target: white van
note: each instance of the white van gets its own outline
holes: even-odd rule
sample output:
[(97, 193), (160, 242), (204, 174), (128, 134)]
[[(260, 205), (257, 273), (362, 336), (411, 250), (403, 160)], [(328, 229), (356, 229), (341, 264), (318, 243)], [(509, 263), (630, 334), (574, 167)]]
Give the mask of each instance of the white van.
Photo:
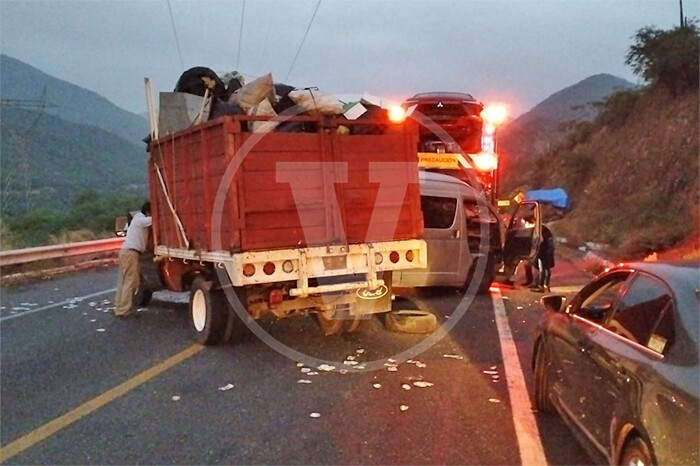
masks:
[[(539, 205), (535, 202), (524, 202), (520, 204), (506, 227), (498, 210), (477, 190), (457, 178), (448, 175), (421, 170), (419, 176), (422, 208), (424, 219), (424, 238), (427, 244), (428, 266), (424, 269), (417, 269), (394, 272), (393, 283), (395, 287), (455, 287), (466, 290), (473, 280), (478, 280), (477, 293), (487, 293), (499, 268), (503, 266), (507, 280), (512, 275), (519, 261), (535, 259), (541, 235), (541, 215)], [(483, 274), (476, 273), (477, 260), (486, 261)]]

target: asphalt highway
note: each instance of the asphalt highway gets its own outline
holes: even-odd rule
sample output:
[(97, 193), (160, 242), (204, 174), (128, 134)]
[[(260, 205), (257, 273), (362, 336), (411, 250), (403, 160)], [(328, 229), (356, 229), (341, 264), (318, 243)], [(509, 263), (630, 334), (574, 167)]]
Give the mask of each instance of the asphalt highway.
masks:
[[(477, 296), (449, 333), (423, 352), (404, 361), (394, 357), (422, 342), (427, 336), (391, 333), (375, 317), (360, 334), (325, 337), (310, 317), (261, 321), (262, 329), (288, 347), (311, 357), (338, 362), (332, 371), (323, 371), (283, 356), (249, 332), (238, 343), (206, 348), (195, 345), (189, 333), (186, 294), (156, 293), (152, 304), (131, 320), (117, 320), (110, 314), (116, 270), (110, 267), (0, 290), (0, 458), (6, 464), (521, 464), (541, 454), (548, 464), (589, 464), (590, 460), (559, 418), (532, 410), (532, 374), (530, 366), (532, 335), (541, 312), (538, 295), (525, 288), (502, 288), (492, 296)], [(431, 290), (406, 297), (418, 307), (433, 311), (442, 323), (452, 319), (463, 296), (453, 290)], [(553, 272), (554, 291), (572, 293), (589, 278), (561, 260)], [(361, 369), (376, 360), (389, 361), (378, 370)], [(524, 399), (516, 393), (519, 379), (525, 388)], [(499, 324), (497, 303), (501, 302), (504, 314)], [(505, 358), (509, 345), (515, 350), (513, 359)], [(524, 428), (531, 420), (534, 431)]]

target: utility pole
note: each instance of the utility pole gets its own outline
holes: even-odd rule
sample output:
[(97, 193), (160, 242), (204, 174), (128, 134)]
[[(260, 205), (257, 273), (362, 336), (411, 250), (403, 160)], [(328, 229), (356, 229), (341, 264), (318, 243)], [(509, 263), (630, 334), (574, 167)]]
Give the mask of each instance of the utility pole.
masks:
[(683, 28), (685, 27), (685, 23), (683, 11), (683, 5), (682, 0), (679, 0), (680, 10), (680, 27)]

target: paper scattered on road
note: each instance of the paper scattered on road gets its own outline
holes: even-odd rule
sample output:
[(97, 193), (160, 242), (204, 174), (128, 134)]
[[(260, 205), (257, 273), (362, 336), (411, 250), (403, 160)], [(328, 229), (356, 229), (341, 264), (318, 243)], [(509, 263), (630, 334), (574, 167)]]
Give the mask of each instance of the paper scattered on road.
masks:
[(304, 367), (304, 363), (299, 362), (295, 365), (298, 367)]
[(391, 372), (395, 372), (399, 370), (398, 369), (396, 366), (388, 366), (387, 369), (387, 371)]
[(388, 357), (387, 362), (391, 363), (395, 363), (396, 361), (395, 359), (389, 358)]
[(376, 390), (377, 389), (381, 388), (381, 384), (378, 383), (374, 383), (373, 386)]
[(313, 412), (312, 414), (311, 412), (309, 416), (312, 418), (320, 418), (321, 414), (317, 412)]
[(500, 403), (500, 400), (495, 398), (489, 398), (489, 400), (488, 401), (492, 403)]
[(299, 370), (303, 373), (307, 373), (311, 372), (311, 369), (307, 367), (303, 367)]
[(427, 364), (421, 362), (417, 362), (416, 365), (416, 367), (420, 368), (424, 368), (427, 367)]
[(444, 359), (445, 358), (448, 358), (462, 360), (463, 358), (462, 356), (454, 354), (443, 354)]
[(300, 379), (296, 382), (299, 384), (311, 384), (312, 382), (311, 380), (305, 379)]
[[(326, 364), (322, 364), (317, 367), (317, 370), (322, 371), (330, 372), (336, 369), (335, 366)], [(304, 372), (303, 369), (302, 372)]]
[(420, 388), (425, 388), (432, 387), (434, 384), (430, 382), (424, 381), (415, 381), (414, 380), (413, 385)]
[(407, 411), (409, 408), (409, 406), (403, 404), (399, 406), (400, 411), (403, 412)]
[(353, 360), (346, 360), (342, 362), (344, 363), (342, 364), (347, 365), (353, 366), (358, 364), (358, 362)]
[(516, 307), (518, 310), (522, 310), (523, 308), (523, 306), (518, 306)]
[(93, 301), (94, 302), (90, 302), (87, 304), (91, 307), (95, 307), (97, 304), (97, 303)]
[(341, 375), (344, 375), (348, 373), (348, 370), (346, 369), (340, 369), (339, 372)]
[(357, 358), (353, 355), (350, 355), (346, 357), (346, 360), (351, 361), (353, 361)]
[(170, 398), (174, 401), (179, 401), (181, 397), (177, 395), (175, 395)]
[(358, 354), (362, 354), (366, 351), (364, 349), (360, 348), (356, 350), (356, 353)]
[(312, 371), (313, 372), (309, 372), (305, 375), (310, 376), (315, 376), (319, 374), (318, 372)]
[(223, 391), (227, 391), (235, 387), (234, 386), (232, 383), (231, 383), (227, 383), (229, 384), (219, 387), (218, 386), (218, 390)]
[(138, 309), (137, 307), (136, 312), (143, 312), (147, 311), (147, 308), (143, 307), (139, 308)]
[(494, 375), (498, 375), (498, 372), (493, 370), (485, 370), (481, 372), (485, 373), (483, 374)]
[(103, 328), (99, 328), (95, 330), (98, 332), (105, 332), (105, 329)]

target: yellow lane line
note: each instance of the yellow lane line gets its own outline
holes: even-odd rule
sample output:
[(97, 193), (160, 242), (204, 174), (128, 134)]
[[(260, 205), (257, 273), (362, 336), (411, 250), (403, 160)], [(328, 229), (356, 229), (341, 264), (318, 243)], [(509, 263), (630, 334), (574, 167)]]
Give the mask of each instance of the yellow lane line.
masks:
[(61, 430), (121, 396), (189, 358), (202, 350), (204, 346), (196, 344), (142, 372), (130, 379), (96, 397), (6, 445), (0, 449), (0, 462), (4, 462), (27, 449), (53, 435)]

